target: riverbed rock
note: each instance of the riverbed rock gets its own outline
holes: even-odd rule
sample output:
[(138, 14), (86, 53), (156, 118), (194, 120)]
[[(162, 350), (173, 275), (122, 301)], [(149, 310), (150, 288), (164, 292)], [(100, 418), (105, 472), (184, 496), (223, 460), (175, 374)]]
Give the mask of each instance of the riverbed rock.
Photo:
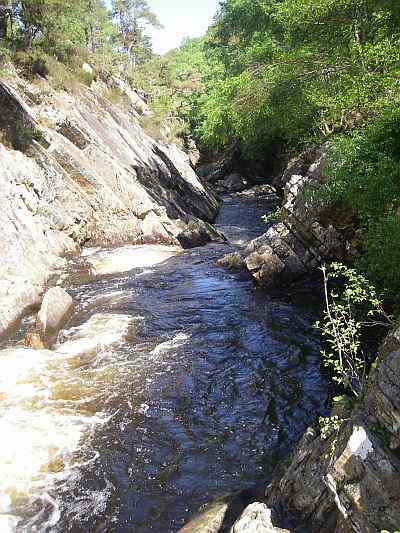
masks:
[(40, 310), (37, 317), (36, 327), (41, 336), (42, 339), (50, 339), (55, 337), (71, 314), (74, 307), (74, 303), (72, 298), (62, 287), (53, 287), (46, 291)]
[(175, 236), (183, 248), (193, 248), (203, 246), (212, 241), (222, 243), (226, 242), (225, 236), (210, 224), (196, 217), (187, 217), (184, 222), (184, 230)]
[(256, 502), (248, 506), (233, 527), (230, 529), (230, 533), (290, 533), (289, 529), (283, 529), (274, 526), (272, 522), (271, 511), (264, 503)]
[[(245, 251), (245, 260), (249, 270), (258, 284), (271, 288), (291, 282), (306, 274), (313, 272), (322, 262), (332, 260), (344, 260), (354, 254), (352, 242), (353, 235), (350, 231), (350, 237), (337, 227), (331, 213), (326, 213), (322, 204), (315, 193), (324, 181), (324, 172), (326, 157), (324, 149), (318, 149), (314, 147), (290, 163), (281, 180), (284, 190), (284, 196), (282, 210), (282, 220), (269, 228), (266, 233), (249, 243)], [(302, 172), (303, 174), (290, 174), (293, 172)]]
[[(199, 180), (190, 163), (188, 155), (174, 145), (169, 146), (155, 141), (146, 134), (140, 125), (139, 112), (133, 110), (123, 111), (108, 99), (109, 88), (101, 81), (92, 84), (91, 89), (84, 86), (75, 94), (54, 91), (45, 80), (26, 81), (14, 74), (0, 80), (0, 131), (3, 141), (0, 145), (0, 223), (3, 231), (0, 240), (0, 296), (2, 303), (0, 311), (0, 335), (6, 332), (23, 313), (39, 305), (46, 285), (65, 269), (67, 257), (78, 254), (81, 245), (109, 246), (127, 243), (135, 244), (158, 243), (181, 246), (178, 235), (187, 230), (192, 232), (192, 226), (183, 222), (190, 217), (212, 222), (217, 213), (218, 203), (215, 197)], [(202, 241), (215, 239), (216, 234), (207, 226), (202, 229)], [(136, 93), (132, 97), (135, 101), (141, 97)]]
[(228, 270), (242, 270), (246, 268), (245, 262), (242, 256), (239, 253), (235, 252), (234, 253), (230, 253), (217, 260), (217, 264)]
[(277, 192), (275, 188), (271, 185), (267, 184), (263, 184), (261, 185), (255, 185), (240, 192), (237, 194), (241, 197), (247, 197), (251, 198), (256, 197), (271, 197), (271, 200), (277, 201)]
[(223, 190), (229, 192), (241, 192), (245, 190), (248, 186), (247, 180), (237, 173), (232, 173), (226, 177), (221, 181), (216, 184)]
[(187, 524), (179, 530), (179, 533), (219, 533), (223, 525), (229, 506), (229, 502), (224, 500), (220, 501), (216, 501), (205, 508), (204, 511), (194, 518)]

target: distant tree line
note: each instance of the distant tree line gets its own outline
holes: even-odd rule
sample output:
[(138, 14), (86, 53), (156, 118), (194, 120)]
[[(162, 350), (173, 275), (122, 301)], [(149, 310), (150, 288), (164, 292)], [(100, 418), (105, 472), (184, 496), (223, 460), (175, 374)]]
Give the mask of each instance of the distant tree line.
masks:
[(113, 0), (109, 10), (104, 0), (0, 0), (0, 39), (2, 47), (8, 47), (12, 51), (31, 51), (35, 48), (49, 54), (53, 54), (62, 59), (69, 55), (76, 53), (77, 47), (83, 47), (93, 54), (103, 49), (108, 48), (126, 56), (132, 64), (137, 65), (152, 56), (152, 44), (147, 31), (151, 27), (161, 27), (156, 15), (152, 12), (146, 0)]

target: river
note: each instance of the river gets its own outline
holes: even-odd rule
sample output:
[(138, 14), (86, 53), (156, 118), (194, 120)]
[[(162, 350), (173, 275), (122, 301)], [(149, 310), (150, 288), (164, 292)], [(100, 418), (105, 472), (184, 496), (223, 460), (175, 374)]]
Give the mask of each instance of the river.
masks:
[[(23, 348), (20, 340), (31, 319), (26, 318), (19, 333), (0, 351), (0, 469), (0, 531), (174, 533), (203, 505), (224, 494), (249, 488), (268, 479), (276, 462), (286, 456), (308, 424), (323, 412), (328, 390), (320, 366), (318, 338), (312, 326), (315, 316), (315, 305), (302, 290), (270, 296), (241, 273), (228, 272), (217, 265), (215, 260), (266, 230), (260, 216), (273, 206), (270, 198), (244, 198), (226, 197), (216, 224), (231, 242), (183, 251), (153, 247), (123, 247), (112, 250), (86, 250), (83, 257), (72, 263), (65, 286), (78, 303), (76, 311), (53, 351), (34, 351)], [(88, 275), (87, 264), (97, 265), (98, 276)]]

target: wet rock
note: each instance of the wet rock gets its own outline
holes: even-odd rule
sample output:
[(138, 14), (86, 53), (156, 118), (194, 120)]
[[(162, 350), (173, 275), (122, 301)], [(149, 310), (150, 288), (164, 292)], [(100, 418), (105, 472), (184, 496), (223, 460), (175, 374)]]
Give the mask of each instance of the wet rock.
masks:
[(184, 231), (180, 232), (176, 237), (182, 247), (188, 249), (203, 246), (210, 242), (215, 242), (222, 243), (226, 242), (225, 236), (210, 224), (194, 217), (191, 217), (185, 221), (185, 227)]
[(230, 253), (217, 260), (217, 264), (222, 267), (228, 270), (242, 270), (246, 267), (243, 257), (238, 253)]
[(179, 530), (179, 533), (218, 533), (220, 532), (224, 522), (225, 516), (229, 507), (229, 502), (225, 501), (220, 501), (214, 503), (209, 506), (199, 515), (189, 522), (189, 523)]
[(55, 287), (49, 289), (46, 293), (43, 299), (36, 323), (36, 327), (42, 339), (50, 339), (55, 337), (71, 314), (74, 307), (74, 303), (72, 298), (62, 287)]
[(290, 533), (289, 529), (282, 529), (273, 525), (271, 515), (271, 511), (264, 503), (255, 502), (248, 506), (234, 526), (230, 529), (230, 533)]
[(242, 491), (221, 498), (203, 507), (200, 513), (187, 523), (183, 528), (179, 530), (179, 533), (229, 533), (236, 520), (241, 514), (250, 501), (251, 495), (246, 491)]
[(256, 185), (248, 189), (246, 189), (239, 193), (238, 192), (239, 196), (247, 197), (251, 198), (256, 197), (266, 197), (270, 196), (272, 200), (277, 200), (277, 194), (276, 190), (273, 186), (266, 184), (261, 185)]
[(241, 175), (237, 173), (233, 173), (228, 176), (222, 181), (219, 184), (223, 190), (230, 192), (239, 192), (243, 191), (248, 187), (248, 183)]

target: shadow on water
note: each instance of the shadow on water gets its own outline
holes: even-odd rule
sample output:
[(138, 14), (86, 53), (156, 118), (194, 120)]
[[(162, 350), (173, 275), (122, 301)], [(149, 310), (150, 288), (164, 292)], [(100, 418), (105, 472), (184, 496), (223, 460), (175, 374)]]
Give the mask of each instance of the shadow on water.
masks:
[[(124, 336), (115, 335), (115, 341), (94, 346), (92, 352), (74, 358), (52, 391), (52, 401), (62, 401), (62, 406), (93, 420), (74, 451), (68, 475), (56, 474), (46, 489), (49, 499), (38, 498), (28, 509), (19, 510), (23, 518), (19, 530), (46, 524), (49, 531), (72, 532), (103, 531), (121, 533), (126, 531), (168, 533), (176, 532), (200, 507), (223, 494), (249, 490), (268, 479), (277, 461), (286, 456), (303, 431), (325, 407), (326, 385), (320, 369), (318, 340), (312, 326), (316, 306), (304, 296), (268, 295), (250, 281), (220, 268), (215, 260), (233, 249), (231, 244), (208, 246), (187, 251), (156, 266), (90, 280), (75, 275), (69, 290), (80, 304), (64, 335), (64, 341), (84, 335), (82, 328), (91, 317), (114, 315), (114, 328), (118, 328), (118, 317), (125, 317)], [(235, 244), (239, 244), (262, 233), (265, 228), (260, 216), (271, 206), (271, 198), (244, 199), (226, 198), (217, 224)], [(233, 512), (226, 515), (225, 530), (233, 519)]]

